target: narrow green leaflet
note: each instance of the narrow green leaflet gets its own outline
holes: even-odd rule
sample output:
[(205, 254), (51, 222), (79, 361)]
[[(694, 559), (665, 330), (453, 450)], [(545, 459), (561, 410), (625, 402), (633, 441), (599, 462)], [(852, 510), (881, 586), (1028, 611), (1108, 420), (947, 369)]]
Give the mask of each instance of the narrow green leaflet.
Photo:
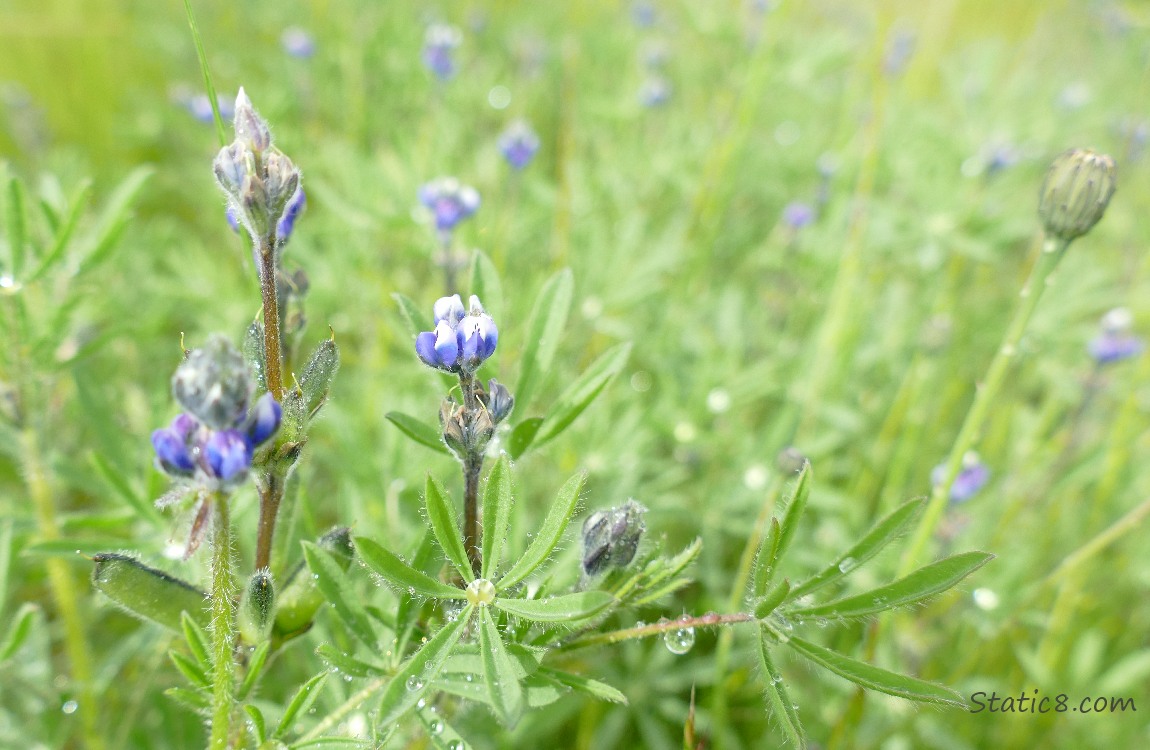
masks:
[(131, 219), (131, 207), (137, 196), (152, 173), (151, 167), (139, 167), (133, 171), (118, 185), (98, 219), (96, 228), (89, 238), (87, 251), (79, 267), (77, 275), (83, 274), (109, 257), (119, 238)]
[(210, 669), (212, 662), (210, 655), (210, 646), (204, 629), (185, 611), (181, 619), (181, 627), (186, 641), (192, 654), (200, 665), (206, 669)]
[(63, 224), (55, 230), (52, 247), (29, 277), (28, 281), (29, 285), (39, 280), (64, 257), (72, 237), (85, 208), (92, 188), (90, 180), (84, 180), (80, 185), (75, 196), (72, 200)]
[(507, 445), (508, 452), (512, 458), (518, 458), (530, 447), (543, 422), (543, 417), (532, 417), (524, 420), (515, 426), (508, 438)]
[(210, 701), (207, 692), (202, 690), (178, 687), (172, 687), (163, 691), (165, 695), (188, 708), (194, 712), (205, 715), (210, 706)]
[(795, 537), (809, 498), (811, 479), (811, 467), (808, 461), (804, 466), (798, 477), (793, 496), (785, 511), (781, 522), (777, 549), (774, 560), (775, 564), (783, 559)]
[(462, 599), (466, 596), (463, 590), (434, 579), (422, 572), (411, 567), (377, 543), (367, 537), (355, 537), (355, 544), (359, 555), (369, 568), (403, 591), (428, 597), (444, 599)]
[(261, 711), (255, 705), (247, 704), (243, 708), (248, 717), (248, 720), (254, 734), (257, 745), (261, 745), (267, 740), (266, 731), (266, 725), (264, 717)]
[(949, 589), (994, 558), (991, 554), (975, 551), (952, 556), (924, 567), (892, 583), (861, 594), (819, 605), (787, 609), (789, 614), (805, 617), (823, 617), (846, 618), (863, 617), (902, 606), (912, 604)]
[(323, 684), (327, 679), (330, 673), (324, 670), (310, 679), (300, 687), (289, 703), (272, 737), (280, 738), (290, 731), (297, 716), (306, 712), (318, 696)]
[(267, 640), (255, 647), (248, 661), (248, 666), (237, 693), (237, 699), (242, 700), (247, 698), (260, 676), (270, 653), (271, 641)]
[(27, 232), (26, 231), (25, 196), (22, 183), (15, 177), (11, 177), (8, 182), (5, 216), (6, 220), (11, 267), (13, 276), (20, 277), (23, 270)]
[(778, 566), (779, 558), (779, 549), (781, 534), (781, 527), (777, 518), (772, 518), (766, 532), (763, 536), (756, 558), (754, 573), (752, 581), (753, 594), (756, 598), (765, 596)]
[(398, 305), (410, 333), (413, 338), (421, 332), (432, 330), (430, 320), (416, 303), (401, 293), (396, 292), (391, 295)]
[(771, 643), (771, 637), (765, 628), (760, 628), (759, 647), (758, 651), (765, 684), (765, 693), (771, 716), (775, 724), (790, 744), (800, 749), (805, 747), (804, 732), (793, 702), (785, 687), (782, 676), (771, 658), (769, 647)]
[(449, 655), (461, 636), (464, 628), (469, 622), (474, 611), (474, 605), (468, 605), (453, 622), (447, 623), (400, 668), (384, 689), (378, 715), (378, 726), (388, 727), (399, 719), (422, 698), (439, 673)]
[(349, 590), (343, 570), (330, 553), (310, 542), (304, 541), (302, 544), (307, 565), (314, 575), (315, 582), (320, 591), (357, 638), (370, 648), (377, 647), (377, 638), (359, 597)]
[(429, 474), (425, 486), (425, 502), (426, 510), (432, 529), (441, 548), (449, 560), (468, 583), (474, 579), (474, 575), (455, 520), (455, 514), (448, 501), (446, 492), (436, 479)]
[(482, 251), (478, 249), (474, 251), (470, 275), (470, 292), (479, 298), (487, 312), (497, 319), (502, 311), (502, 304), (503, 300), (502, 287), (496, 268), (490, 258)]
[(18, 609), (10, 621), (6, 631), (0, 641), (0, 663), (13, 656), (23, 644), (31, 632), (35, 620), (40, 611), (39, 607), (35, 603), (27, 602)]
[(499, 563), (507, 537), (512, 505), (511, 476), (511, 467), (509, 458), (504, 454), (499, 457), (488, 476), (483, 495), (483, 537), (482, 541), (483, 557), (482, 577), (491, 578)]
[(482, 656), (484, 680), (489, 694), (501, 721), (509, 728), (514, 727), (518, 722), (526, 706), (524, 690), (520, 682), (518, 666), (509, 655), (500, 635), (490, 607), (480, 607), (481, 622), (479, 630), (480, 644), (480, 652)]
[(544, 285), (535, 301), (526, 335), (526, 342), (521, 359), (521, 367), (515, 390), (517, 401), (524, 409), (528, 406), (539, 381), (548, 371), (556, 353), (571, 305), (573, 294), (573, 275), (570, 269), (564, 268), (551, 277)]
[(451, 453), (443, 442), (440, 430), (412, 416), (396, 411), (386, 413), (385, 417), (403, 432), (407, 436), (414, 441), (443, 454)]
[(838, 580), (856, 569), (879, 553), (884, 547), (899, 536), (915, 518), (926, 502), (921, 499), (916, 499), (905, 503), (875, 524), (858, 543), (821, 571), (793, 588), (788, 598), (793, 599), (803, 596)]
[(329, 643), (322, 643), (316, 650), (317, 655), (337, 670), (351, 676), (360, 677), (378, 676), (386, 673), (387, 669), (380, 665), (372, 664), (356, 657), (345, 653), (337, 647)]
[(565, 687), (581, 692), (601, 700), (623, 704), (628, 704), (626, 696), (617, 689), (610, 685), (593, 679), (547, 667), (539, 667), (537, 674)]
[(432, 705), (416, 712), (417, 716), (425, 729), (432, 748), (436, 750), (459, 750), (468, 746), (461, 736), (443, 717)]
[(95, 451), (88, 455), (92, 466), (102, 479), (125, 501), (127, 505), (138, 513), (141, 518), (145, 518), (155, 525), (163, 518), (153, 504), (149, 502), (132, 488), (130, 484), (122, 475), (101, 453)]
[(536, 622), (573, 622), (595, 616), (612, 604), (616, 599), (607, 591), (585, 591), (537, 600), (511, 599), (497, 598), (493, 604), (502, 611)]
[(503, 591), (522, 581), (544, 562), (558, 544), (574, 512), (586, 474), (580, 473), (569, 479), (559, 491), (541, 527), (523, 555), (501, 579), (496, 585), (497, 590)]
[(197, 687), (204, 688), (210, 687), (211, 683), (204, 669), (196, 662), (192, 659), (176, 651), (169, 651), (169, 658), (179, 671), (184, 675), (186, 679)]
[(565, 390), (545, 416), (543, 423), (534, 438), (533, 445), (540, 446), (555, 438), (568, 428), (574, 421), (594, 400), (623, 368), (628, 360), (631, 348), (631, 343), (623, 343), (613, 347), (596, 359), (580, 377)]
[(891, 672), (869, 664), (855, 660), (823, 647), (796, 637), (791, 637), (786, 644), (811, 661), (860, 686), (911, 700), (955, 706), (966, 708), (966, 704), (961, 695), (941, 685)]
[(786, 599), (790, 589), (790, 585), (788, 580), (784, 579), (783, 581), (777, 584), (765, 595), (759, 600), (755, 604), (754, 612), (755, 616), (761, 619), (766, 617), (771, 613)]

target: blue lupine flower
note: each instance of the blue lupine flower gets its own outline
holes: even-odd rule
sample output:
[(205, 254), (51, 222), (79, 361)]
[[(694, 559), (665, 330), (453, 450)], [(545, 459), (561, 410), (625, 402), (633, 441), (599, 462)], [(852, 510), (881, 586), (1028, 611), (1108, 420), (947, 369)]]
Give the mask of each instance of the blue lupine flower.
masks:
[(284, 50), (289, 56), (301, 59), (309, 59), (315, 54), (316, 48), (315, 42), (312, 36), (302, 28), (293, 26), (285, 29), (281, 36), (281, 44)]
[(537, 135), (525, 121), (519, 120), (511, 124), (500, 137), (498, 142), (499, 148), (508, 163), (515, 169), (523, 169), (532, 159), (540, 147), (540, 141)]
[(632, 4), (632, 19), (636, 26), (643, 28), (649, 28), (653, 26), (657, 19), (657, 12), (653, 3), (648, 0), (638, 0)]
[(426, 31), (422, 55), (424, 65), (441, 80), (448, 80), (454, 76), (456, 69), (454, 54), (461, 41), (461, 34), (459, 30), (452, 26), (440, 24), (432, 24)]
[(178, 400), (188, 411), (177, 416), (169, 426), (153, 432), (151, 439), (159, 468), (172, 477), (201, 484), (213, 490), (236, 485), (246, 478), (256, 448), (270, 440), (278, 429), (282, 418), (282, 408), (270, 393), (262, 395), (249, 410), (251, 376), (243, 359), (225, 337), (213, 336), (204, 347), (191, 352), (177, 370), (173, 380), (173, 390)]
[(494, 321), (484, 310), (478, 298), (472, 294), (470, 301), (470, 310), (464, 315), (462, 301), (458, 295), (438, 299), (434, 306), (435, 330), (418, 334), (416, 341), (416, 352), (420, 359), (429, 366), (449, 372), (472, 372), (494, 353), (498, 339), (498, 332)]
[(888, 43), (882, 64), (882, 70), (888, 77), (897, 77), (903, 73), (913, 54), (916, 42), (916, 36), (913, 32), (906, 29), (900, 29), (893, 34)]
[(1127, 308), (1115, 308), (1104, 315), (1100, 324), (1101, 332), (1087, 345), (1091, 355), (1099, 365), (1107, 365), (1137, 356), (1144, 350), (1144, 341), (1131, 333), (1133, 318)]
[(441, 177), (427, 183), (420, 188), (418, 195), (420, 202), (433, 213), (437, 229), (443, 232), (450, 232), (455, 226), (475, 213), (480, 206), (480, 196), (474, 188), (462, 184), (455, 177)]
[[(967, 501), (983, 488), (990, 478), (990, 469), (981, 462), (977, 454), (969, 451), (963, 458), (962, 466), (951, 487), (950, 494), (950, 501), (957, 504)], [(946, 464), (940, 464), (933, 469), (931, 475), (932, 484), (937, 486), (945, 480)]]
[(276, 230), (277, 240), (281, 243), (287, 242), (294, 229), (294, 224), (307, 205), (306, 195), (301, 185), (288, 200), (278, 221)]
[[(198, 94), (183, 99), (183, 104), (195, 119), (205, 124), (212, 124), (214, 120), (214, 115), (209, 97), (205, 94)], [(226, 121), (234, 117), (234, 107), (232, 99), (221, 94), (217, 94), (217, 105), (219, 109), (221, 118)]]
[(807, 203), (801, 202), (792, 202), (785, 207), (783, 213), (783, 220), (792, 230), (798, 230), (812, 223), (816, 216), (814, 207)]

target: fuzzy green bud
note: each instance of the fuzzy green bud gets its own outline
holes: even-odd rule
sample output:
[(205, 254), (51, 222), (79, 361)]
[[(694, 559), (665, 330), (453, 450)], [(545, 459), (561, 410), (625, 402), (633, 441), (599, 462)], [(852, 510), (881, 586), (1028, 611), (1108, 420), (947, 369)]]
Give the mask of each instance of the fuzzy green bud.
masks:
[(245, 641), (250, 644), (258, 644), (267, 639), (274, 621), (275, 607), (275, 589), (272, 577), (268, 570), (264, 569), (255, 572), (249, 580), (248, 585), (243, 593), (239, 610), (239, 630)]
[(207, 627), (209, 620), (205, 593), (197, 588), (162, 571), (150, 567), (129, 556), (115, 553), (98, 553), (91, 558), (95, 565), (92, 576), (94, 586), (122, 608), (137, 617), (151, 621), (176, 632), (180, 632), (182, 613), (186, 612), (200, 627)]
[(1083, 149), (1073, 149), (1058, 156), (1050, 166), (1041, 188), (1038, 213), (1048, 236), (1068, 242), (1090, 231), (1102, 217), (1116, 188), (1116, 165), (1110, 156)]

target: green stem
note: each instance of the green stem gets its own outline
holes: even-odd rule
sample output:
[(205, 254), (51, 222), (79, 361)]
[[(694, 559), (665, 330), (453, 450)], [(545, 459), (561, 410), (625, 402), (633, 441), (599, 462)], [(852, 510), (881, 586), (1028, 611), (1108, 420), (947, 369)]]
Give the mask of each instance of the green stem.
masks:
[(258, 485), (259, 503), (259, 516), (257, 530), (257, 544), (255, 556), (255, 570), (270, 568), (270, 562), (275, 525), (281, 503), (284, 495), (285, 483), (276, 468), (272, 468), (266, 475), (261, 477)]
[(592, 646), (613, 644), (628, 640), (637, 639), (686, 628), (706, 627), (760, 621), (751, 613), (738, 613), (723, 615), (712, 613), (693, 617), (685, 616), (678, 619), (643, 625), (609, 632), (592, 634), (569, 642), (560, 646), (559, 651), (569, 651)]
[(926, 509), (918, 525), (907, 550), (902, 559), (898, 573), (900, 577), (909, 573), (920, 564), (927, 545), (938, 525), (948, 502), (951, 488), (961, 469), (964, 456), (976, 443), (1011, 364), (1015, 358), (1020, 341), (1055, 268), (1056, 268), (1070, 241), (1047, 239), (1026, 283), (1021, 291), (1019, 304), (983, 381), (977, 388), (975, 397), (946, 461), (944, 479), (934, 487)]
[(235, 638), (234, 607), (235, 585), (232, 568), (231, 534), (228, 501), (221, 493), (216, 493), (211, 500), (214, 504), (212, 542), (212, 582), (210, 601), (212, 619), (213, 681), (213, 707), (209, 750), (228, 750), (230, 737), (232, 712), (234, 704), (235, 676), (234, 648)]

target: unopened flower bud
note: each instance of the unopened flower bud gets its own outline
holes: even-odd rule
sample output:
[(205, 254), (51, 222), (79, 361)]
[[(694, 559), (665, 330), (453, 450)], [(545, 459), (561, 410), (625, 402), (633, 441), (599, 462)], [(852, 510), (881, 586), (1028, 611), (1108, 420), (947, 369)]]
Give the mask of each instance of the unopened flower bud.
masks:
[(457, 456), (462, 456), (466, 451), (466, 444), (463, 406), (461, 407), (448, 397), (441, 405), (439, 416), (443, 438), (449, 449)]
[(490, 379), (487, 391), (479, 394), (480, 399), (496, 424), (502, 422), (510, 413), (514, 405), (514, 398), (507, 388), (495, 379)]
[(597, 511), (587, 518), (583, 526), (582, 535), (583, 550), (582, 567), (586, 576), (594, 576), (610, 568), (623, 568), (633, 560), (645, 528), (642, 518), (647, 509), (633, 500), (628, 500), (624, 505), (603, 511)]
[(240, 193), (240, 205), (248, 227), (257, 236), (265, 236), (272, 225), (270, 210), (269, 196), (265, 182), (259, 177), (253, 174), (246, 174), (244, 178)]
[(251, 373), (242, 355), (226, 337), (217, 334), (210, 337), (203, 347), (192, 351), (178, 367), (172, 379), (173, 396), (192, 416), (211, 429), (219, 430), (231, 428), (246, 416), (253, 389)]
[(1038, 212), (1048, 236), (1068, 242), (1088, 232), (1102, 217), (1116, 187), (1116, 165), (1110, 156), (1083, 149), (1073, 149), (1058, 156), (1050, 166), (1041, 188)]
[(235, 107), (234, 128), (236, 140), (258, 154), (267, 149), (271, 144), (271, 135), (267, 124), (254, 109), (253, 105), (241, 86), (238, 93)]
[(246, 169), (246, 158), (244, 149), (241, 144), (234, 142), (220, 150), (213, 163), (213, 168), (217, 181), (223, 190), (231, 196), (238, 197)]
[(269, 208), (272, 214), (278, 220), (282, 215), (288, 202), (296, 192), (299, 185), (299, 172), (289, 157), (274, 149), (265, 159), (266, 181)]
[(252, 575), (242, 596), (238, 615), (239, 629), (245, 641), (251, 644), (261, 643), (269, 637), (275, 614), (275, 586), (270, 572), (266, 569), (257, 571)]

